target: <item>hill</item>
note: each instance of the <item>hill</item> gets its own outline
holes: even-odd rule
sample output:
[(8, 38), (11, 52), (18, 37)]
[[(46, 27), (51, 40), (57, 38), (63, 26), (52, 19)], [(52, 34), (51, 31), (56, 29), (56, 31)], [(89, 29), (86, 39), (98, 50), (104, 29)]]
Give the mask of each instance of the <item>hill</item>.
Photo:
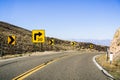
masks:
[[(92, 43), (76, 42), (75, 41), (76, 45), (74, 46), (71, 45), (71, 41), (67, 41), (55, 38), (47, 37), (46, 38), (46, 42), (42, 44), (38, 43), (32, 43), (32, 32), (23, 28), (16, 26), (15, 25), (0, 21), (0, 51), (3, 51), (1, 52), (5, 54), (3, 55), (10, 54), (19, 54), (28, 52), (45, 51), (52, 51), (50, 50), (58, 51), (63, 50), (93, 50), (102, 51), (106, 51), (107, 46), (104, 46), (96, 45)], [(16, 43), (15, 45), (11, 45), (7, 43), (7, 39), (9, 35), (10, 36), (11, 35), (15, 35), (16, 37)], [(54, 39), (54, 43), (55, 45), (53, 46), (48, 44), (48, 43), (50, 39)], [(93, 45), (93, 48), (91, 49), (90, 46), (91, 45)]]
[(71, 39), (76, 41), (79, 42), (88, 42), (93, 43), (97, 45), (110, 46), (110, 41), (112, 40), (106, 39), (101, 40), (93, 39)]

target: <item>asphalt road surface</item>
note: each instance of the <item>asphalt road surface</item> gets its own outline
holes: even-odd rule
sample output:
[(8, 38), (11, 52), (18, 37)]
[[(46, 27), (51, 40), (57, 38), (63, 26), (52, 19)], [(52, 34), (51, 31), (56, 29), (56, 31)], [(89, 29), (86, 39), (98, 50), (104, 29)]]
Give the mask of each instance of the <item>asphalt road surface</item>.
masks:
[[(25, 72), (26, 72), (31, 69), (35, 68), (35, 67), (40, 65), (44, 63), (44, 66), (42, 68), (35, 70), (37, 71), (32, 71), (32, 73), (26, 76), (25, 74), (24, 76), (24, 80), (109, 80), (96, 66), (93, 62), (92, 60), (93, 56), (97, 55), (97, 53), (89, 53), (71, 52), (61, 52), (63, 53), (53, 54), (38, 56), (34, 56), (26, 57), (22, 58), (14, 59), (7, 61), (0, 62), (0, 80), (12, 80), (12, 79), (17, 77)], [(20, 80), (19, 78), (18, 80)]]

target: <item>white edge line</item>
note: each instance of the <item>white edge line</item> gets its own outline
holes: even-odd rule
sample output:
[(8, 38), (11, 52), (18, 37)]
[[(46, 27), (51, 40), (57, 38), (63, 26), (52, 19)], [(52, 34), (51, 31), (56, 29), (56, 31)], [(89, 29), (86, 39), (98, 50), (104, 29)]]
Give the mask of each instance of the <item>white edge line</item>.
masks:
[[(11, 60), (15, 60), (20, 58), (29, 57), (29, 55), (24, 55), (26, 56), (22, 55), (24, 56), (15, 57), (6, 59), (0, 59), (0, 62), (10, 61)], [(40, 56), (44, 55), (42, 54), (38, 55)], [(48, 54), (43, 54), (46, 55), (50, 55)], [(57, 54), (55, 53), (53, 52), (53, 54)], [(33, 56), (35, 55), (30, 55)], [(60, 51), (59, 53), (61, 53)], [(57, 53), (58, 53), (58, 52), (57, 51)]]
[(20, 58), (29, 57), (27, 56), (23, 56), (21, 57), (17, 57), (6, 59), (1, 59), (0, 62), (10, 61), (11, 60), (15, 60)]
[(101, 55), (97, 55), (93, 57), (93, 61), (96, 66), (107, 75), (111, 77), (111, 78), (114, 78), (112, 79), (110, 80), (115, 80), (113, 79), (115, 78), (104, 69), (99, 65), (95, 59), (97, 59), (95, 58)]

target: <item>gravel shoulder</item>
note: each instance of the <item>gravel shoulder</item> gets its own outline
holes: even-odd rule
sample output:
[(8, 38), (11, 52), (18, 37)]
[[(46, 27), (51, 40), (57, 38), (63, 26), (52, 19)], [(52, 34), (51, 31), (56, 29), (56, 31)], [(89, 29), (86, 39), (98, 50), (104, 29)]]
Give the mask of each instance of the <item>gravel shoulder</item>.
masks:
[(109, 72), (107, 73), (110, 73), (115, 79), (116, 80), (120, 80), (120, 59), (116, 61), (113, 61), (111, 65), (109, 59), (107, 62), (107, 59), (106, 54), (102, 54), (96, 58), (96, 60), (103, 68), (104, 69), (107, 71)]

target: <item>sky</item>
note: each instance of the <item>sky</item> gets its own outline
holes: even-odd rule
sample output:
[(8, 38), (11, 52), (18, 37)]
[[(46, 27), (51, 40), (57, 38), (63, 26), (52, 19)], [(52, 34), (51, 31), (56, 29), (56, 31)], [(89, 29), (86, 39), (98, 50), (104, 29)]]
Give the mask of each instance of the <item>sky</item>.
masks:
[(46, 36), (69, 40), (70, 39), (94, 39), (101, 40), (108, 39), (112, 39), (115, 32), (120, 26), (120, 0), (0, 0), (0, 21), (2, 21), (16, 25), (29, 30), (40, 29), (44, 29), (45, 31)]

